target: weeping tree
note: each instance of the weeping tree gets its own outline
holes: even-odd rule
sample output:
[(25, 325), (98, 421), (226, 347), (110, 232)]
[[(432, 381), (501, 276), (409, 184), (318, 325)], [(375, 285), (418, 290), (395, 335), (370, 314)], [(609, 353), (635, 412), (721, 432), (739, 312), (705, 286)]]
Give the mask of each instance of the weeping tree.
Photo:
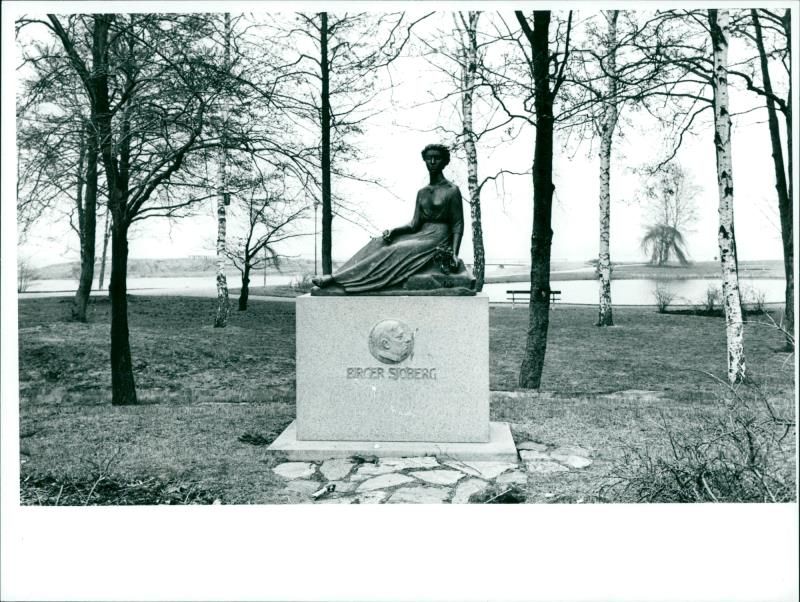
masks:
[(690, 173), (674, 160), (664, 165), (660, 164), (646, 169), (650, 176), (644, 190), (644, 204), (651, 224), (647, 226), (641, 241), (641, 247), (644, 253), (649, 256), (649, 262), (654, 265), (663, 266), (674, 256), (681, 265), (687, 265), (689, 261), (684, 234), (697, 219), (696, 198), (701, 189), (694, 183)]
[(658, 224), (647, 227), (641, 242), (641, 247), (645, 255), (649, 255), (649, 262), (654, 265), (661, 266), (666, 264), (672, 255), (683, 265), (688, 265), (689, 262), (687, 256), (684, 239), (682, 233), (675, 227), (663, 224)]

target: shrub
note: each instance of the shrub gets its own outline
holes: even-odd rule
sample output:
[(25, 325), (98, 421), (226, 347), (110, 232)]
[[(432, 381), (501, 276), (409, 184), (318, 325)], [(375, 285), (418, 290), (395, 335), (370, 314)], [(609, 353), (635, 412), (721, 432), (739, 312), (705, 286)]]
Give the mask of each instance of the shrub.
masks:
[(653, 293), (659, 313), (665, 313), (667, 308), (675, 298), (674, 294), (671, 290), (667, 282), (662, 280), (657, 281), (657, 282)]
[(702, 304), (702, 309), (706, 312), (711, 313), (720, 305), (722, 298), (722, 293), (720, 287), (717, 285), (709, 284), (706, 290), (705, 298)]
[(31, 282), (38, 279), (37, 272), (30, 266), (26, 260), (19, 260), (17, 268), (17, 292), (26, 292), (30, 286)]
[(298, 294), (302, 294), (310, 292), (310, 291), (314, 285), (311, 280), (313, 276), (310, 274), (304, 274), (294, 279), (290, 282), (289, 287)]
[(721, 412), (708, 412), (699, 416), (699, 426), (688, 431), (675, 429), (662, 413), (663, 439), (656, 447), (629, 448), (612, 468), (610, 481), (601, 487), (600, 494), (605, 497), (614, 492), (614, 498), (640, 502), (789, 502), (795, 499), (794, 441), (795, 421), (792, 412), (793, 405), (789, 399), (772, 400), (757, 386), (751, 384), (729, 389), (719, 400)]
[(759, 314), (766, 314), (766, 295), (762, 290), (755, 287), (746, 285), (741, 287), (741, 294), (742, 304), (749, 306), (749, 311)]

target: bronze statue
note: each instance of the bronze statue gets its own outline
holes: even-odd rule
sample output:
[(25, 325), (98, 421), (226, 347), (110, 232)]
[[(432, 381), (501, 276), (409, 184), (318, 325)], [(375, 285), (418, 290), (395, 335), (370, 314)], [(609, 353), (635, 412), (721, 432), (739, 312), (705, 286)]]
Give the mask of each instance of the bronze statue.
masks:
[(381, 237), (373, 239), (352, 257), (333, 274), (314, 278), (311, 295), (338, 294), (474, 294), (475, 279), (457, 257), (464, 229), (461, 193), (458, 187), (444, 177), (443, 169), (451, 161), (448, 147), (438, 144), (429, 144), (421, 153), (429, 173), (431, 183), (418, 191), (413, 218), (409, 224), (385, 231)]

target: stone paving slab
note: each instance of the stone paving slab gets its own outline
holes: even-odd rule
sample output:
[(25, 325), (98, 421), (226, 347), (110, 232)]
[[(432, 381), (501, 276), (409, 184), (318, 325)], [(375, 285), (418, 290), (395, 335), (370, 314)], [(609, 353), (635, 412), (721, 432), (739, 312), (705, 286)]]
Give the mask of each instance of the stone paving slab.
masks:
[(579, 469), (584, 468), (592, 464), (592, 460), (588, 459), (588, 458), (576, 455), (563, 455), (550, 453), (551, 457), (560, 462), (572, 468)]
[[(382, 456), (368, 452), (349, 458), (330, 458), (314, 461), (285, 461), (272, 469), (276, 474), (287, 480), (284, 494), (288, 503), (354, 504), (411, 503), (433, 504), (446, 503), (460, 504), (483, 501), (475, 496), (483, 495), (487, 488), (507, 489), (511, 487), (517, 490), (516, 499), (503, 502), (525, 501), (525, 489), (531, 479), (583, 469), (593, 464), (590, 450), (576, 445), (550, 445), (529, 441), (521, 443), (518, 457), (515, 450), (513, 460), (480, 460), (457, 458), (444, 454), (437, 458), (431, 455), (413, 456)], [(325, 487), (326, 483), (335, 487), (315, 499), (311, 496)], [(312, 480), (318, 467), (324, 481)]]
[(517, 467), (517, 463), (500, 462), (465, 461), (461, 462), (449, 461), (444, 463), (453, 468), (455, 468), (471, 476), (479, 477), (485, 479), (493, 479), (504, 472)]
[(488, 487), (489, 483), (480, 479), (475, 478), (471, 478), (459, 484), (450, 503), (457, 504), (464, 504), (469, 503), (469, 498), (473, 495), (482, 491)]
[(358, 487), (358, 491), (367, 491), (392, 487), (414, 481), (413, 478), (404, 475), (392, 473), (375, 477), (365, 481)]
[(448, 470), (444, 469), (442, 470), (414, 471), (410, 473), (413, 477), (434, 485), (452, 485), (465, 476), (464, 474), (456, 470)]
[(449, 495), (449, 490), (436, 487), (416, 486), (418, 487), (404, 487), (395, 491), (388, 500), (387, 503), (408, 503), (429, 504), (434, 503), (439, 504), (444, 502)]
[(321, 486), (320, 482), (301, 479), (291, 481), (287, 484), (286, 489), (306, 495), (310, 495), (320, 489)]
[(540, 460), (526, 462), (526, 468), (528, 472), (535, 473), (546, 474), (560, 472), (569, 472), (568, 468), (554, 461)]
[(423, 457), (415, 458), (392, 458), (380, 459), (377, 464), (364, 464), (359, 467), (351, 477), (351, 480), (364, 480), (376, 476), (409, 469), (420, 468), (433, 468), (441, 466), (435, 457)]
[(342, 459), (332, 459), (324, 462), (320, 467), (321, 474), (329, 481), (338, 481), (346, 477), (349, 473), (354, 465), (354, 463), (348, 460)]
[(273, 468), (273, 472), (286, 479), (302, 479), (313, 475), (316, 469), (315, 464), (308, 462), (288, 462), (279, 465)]

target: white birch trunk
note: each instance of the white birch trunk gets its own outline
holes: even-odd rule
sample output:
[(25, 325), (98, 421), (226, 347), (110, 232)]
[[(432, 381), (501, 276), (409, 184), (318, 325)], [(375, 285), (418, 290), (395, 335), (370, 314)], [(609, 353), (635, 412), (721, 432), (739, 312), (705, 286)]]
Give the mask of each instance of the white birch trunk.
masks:
[(110, 226), (110, 211), (107, 210), (104, 231), (103, 246), (102, 255), (98, 285), (98, 290), (103, 290), (104, 278), (106, 267), (108, 243), (111, 231)]
[(480, 12), (469, 11), (465, 22), (461, 15), (464, 38), (462, 59), (462, 84), (461, 89), (462, 111), (462, 132), (464, 137), (468, 171), (468, 186), (472, 228), (474, 264), (474, 273), (476, 280), (476, 289), (481, 292), (485, 278), (485, 251), (483, 242), (480, 200), (480, 189), (478, 183), (478, 164), (473, 123), (473, 100), (477, 63), (477, 23)]
[(611, 201), (610, 184), (610, 168), (613, 137), (618, 117), (616, 66), (616, 24), (618, 11), (606, 11), (605, 16), (608, 23), (607, 49), (608, 53), (606, 64), (608, 86), (607, 91), (608, 96), (601, 123), (600, 168), (599, 217), (599, 254), (598, 258), (599, 300), (598, 326), (613, 326), (611, 290), (610, 229), (610, 205)]
[[(220, 112), (221, 124), (217, 179), (217, 226), (218, 224), (216, 251), (217, 257), (216, 285), (217, 291), (217, 310), (214, 323), (214, 328), (222, 328), (226, 326), (229, 313), (229, 295), (225, 271), (226, 259), (226, 207), (227, 183), (227, 154), (225, 128), (228, 115), (226, 102), (223, 98), (223, 104)], [(231, 22), (229, 13), (225, 13), (225, 29), (224, 68), (228, 69), (230, 62), (230, 34)]]
[(746, 370), (743, 340), (743, 323), (738, 275), (738, 267), (734, 228), (734, 196), (731, 147), (731, 123), (730, 119), (727, 76), (728, 64), (729, 14), (727, 10), (708, 9), (713, 51), (714, 69), (713, 80), (714, 88), (715, 141), (719, 195), (719, 223), (718, 238), (722, 275), (723, 302), (726, 320), (728, 379), (731, 384), (743, 381), (746, 376)]

